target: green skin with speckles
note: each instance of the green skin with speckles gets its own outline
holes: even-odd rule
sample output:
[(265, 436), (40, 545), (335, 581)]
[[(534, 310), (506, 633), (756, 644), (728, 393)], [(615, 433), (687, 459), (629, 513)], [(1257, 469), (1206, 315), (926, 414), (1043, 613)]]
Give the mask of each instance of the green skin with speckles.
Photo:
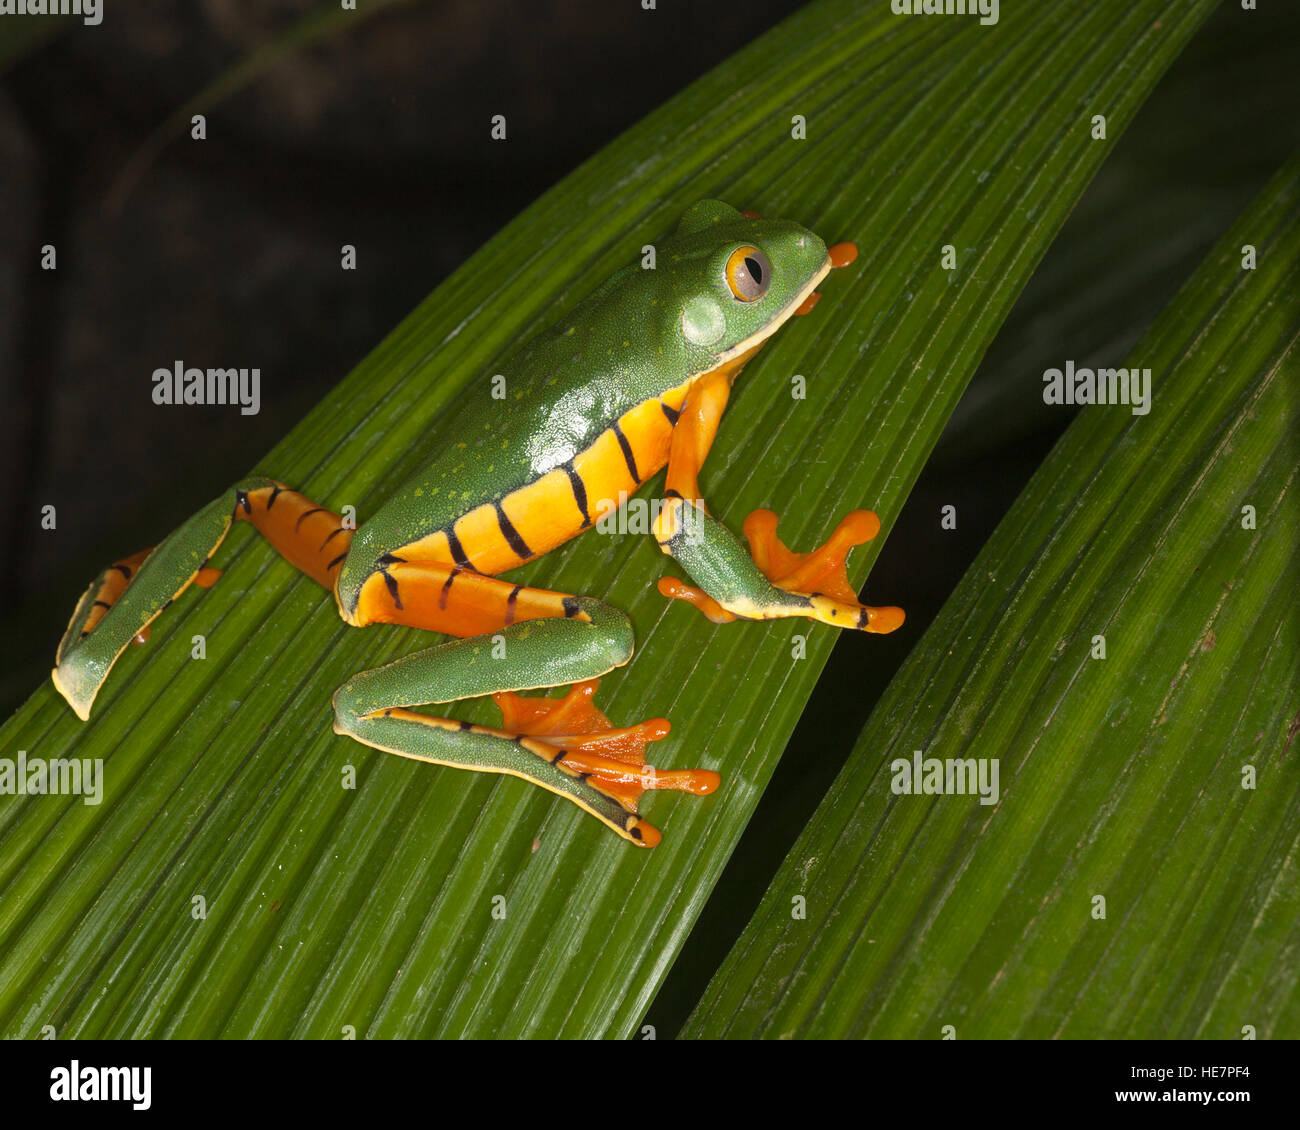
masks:
[[(714, 369), (735, 347), (783, 321), (792, 303), (825, 268), (828, 250), (816, 235), (792, 222), (747, 219), (723, 202), (702, 200), (688, 211), (674, 236), (657, 247), (655, 270), (632, 265), (616, 273), (557, 326), (530, 341), (502, 364), (506, 399), (494, 400), (487, 392), (462, 398), (450, 432), (464, 438), (464, 445), (438, 454), (357, 531), (337, 585), (341, 606), (354, 609), (361, 589), (383, 554), (452, 525), (456, 518), (534, 481), (591, 445), (603, 430), (637, 404), (656, 399), (696, 375)], [(758, 302), (739, 302), (733, 296), (723, 275), (727, 259), (737, 246), (757, 245), (774, 265), (768, 291)], [(720, 335), (706, 345), (689, 339), (683, 327), (688, 306), (695, 322), (714, 326)]]
[[(527, 343), (502, 365), (506, 397), (463, 397), (450, 425), (464, 442), (438, 455), (356, 531), (335, 585), (340, 608), (355, 609), (361, 587), (388, 552), (450, 526), (458, 517), (534, 481), (586, 448), (619, 416), (750, 349), (786, 321), (829, 268), (827, 249), (818, 236), (794, 223), (747, 218), (719, 200), (692, 205), (673, 236), (658, 246), (654, 270), (632, 265), (613, 276), (557, 326)], [(503, 691), (542, 689), (593, 678), (628, 662), (633, 652), (632, 628), (624, 612), (584, 596), (579, 618), (529, 621), (502, 628), (504, 658), (494, 658), (493, 637), (465, 639), (431, 647), (352, 678), (334, 694), (335, 730), (381, 749), (433, 763), (521, 776), (575, 802), (626, 838), (639, 842), (638, 824), (615, 800), (521, 745), (486, 733), (425, 725), (382, 713)], [(89, 636), (77, 638), (87, 610), (80, 604), (59, 651), (54, 682), (83, 719), (119, 654), (195, 577), (230, 528), (233, 494), (217, 499), (161, 543)], [(679, 560), (698, 585), (722, 604), (749, 618), (806, 615), (808, 600), (773, 587), (731, 532), (696, 506), (695, 521), (655, 532), (663, 549)], [(756, 245), (772, 264), (765, 294), (754, 302), (737, 301), (725, 279), (725, 266), (734, 249)], [(264, 488), (270, 480), (251, 478), (233, 490)]]

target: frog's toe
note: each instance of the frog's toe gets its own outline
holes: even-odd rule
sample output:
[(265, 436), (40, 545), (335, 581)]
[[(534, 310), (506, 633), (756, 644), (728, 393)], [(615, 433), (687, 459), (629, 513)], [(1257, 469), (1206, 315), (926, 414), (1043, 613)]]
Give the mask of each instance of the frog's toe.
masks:
[(847, 241), (832, 245), (828, 250), (828, 255), (832, 268), (843, 268), (855, 261), (858, 256), (858, 249), (854, 243)]
[(724, 608), (721, 604), (702, 589), (688, 584), (675, 577), (665, 576), (658, 581), (657, 587), (662, 595), (671, 599), (682, 600), (695, 607), (711, 621), (717, 624), (730, 623), (737, 619), (736, 615)]

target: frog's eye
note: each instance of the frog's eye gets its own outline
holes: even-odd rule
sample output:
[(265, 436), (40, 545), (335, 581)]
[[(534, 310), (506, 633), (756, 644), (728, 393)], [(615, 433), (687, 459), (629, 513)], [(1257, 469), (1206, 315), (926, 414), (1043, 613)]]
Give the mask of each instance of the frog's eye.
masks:
[(744, 302), (751, 302), (761, 298), (767, 293), (770, 284), (771, 266), (767, 257), (754, 246), (747, 245), (738, 248), (730, 255), (725, 268), (726, 281), (735, 298)]

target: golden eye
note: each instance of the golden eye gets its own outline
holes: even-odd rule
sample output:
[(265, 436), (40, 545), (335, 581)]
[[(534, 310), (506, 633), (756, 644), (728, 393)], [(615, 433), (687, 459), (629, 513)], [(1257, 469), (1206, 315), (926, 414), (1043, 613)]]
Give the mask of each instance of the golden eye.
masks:
[(735, 298), (744, 302), (753, 302), (766, 294), (770, 284), (771, 266), (767, 257), (755, 247), (747, 245), (735, 250), (728, 259), (725, 270), (726, 281)]

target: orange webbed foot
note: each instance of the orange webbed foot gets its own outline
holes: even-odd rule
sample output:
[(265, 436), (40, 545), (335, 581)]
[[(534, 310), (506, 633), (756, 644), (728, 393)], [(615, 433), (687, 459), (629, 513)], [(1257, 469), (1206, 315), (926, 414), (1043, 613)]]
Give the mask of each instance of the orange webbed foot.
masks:
[(829, 622), (880, 634), (894, 631), (903, 623), (904, 611), (896, 607), (872, 607), (859, 604), (856, 591), (847, 578), (847, 557), (852, 548), (872, 540), (879, 534), (880, 522), (876, 513), (865, 510), (853, 510), (841, 520), (825, 544), (810, 553), (793, 552), (783, 543), (776, 532), (779, 519), (772, 510), (760, 509), (749, 513), (742, 526), (754, 562), (774, 586), (787, 592), (829, 599), (849, 614), (842, 619), (835, 608), (828, 608)]
[[(574, 684), (562, 698), (528, 697), (505, 691), (493, 695), (503, 714), (502, 728), (510, 734), (534, 739), (544, 750), (533, 749), (533, 742), (524, 742), (528, 747), (571, 773), (585, 775), (593, 786), (615, 799), (627, 812), (636, 813), (640, 797), (647, 789), (669, 789), (703, 796), (715, 791), (721, 782), (718, 773), (704, 770), (660, 771), (645, 763), (645, 751), (650, 742), (664, 738), (671, 728), (667, 718), (652, 718), (629, 727), (614, 727), (593, 701), (600, 680), (596, 679)], [(649, 825), (642, 825), (647, 835), (659, 836)], [(647, 838), (644, 846), (654, 846)]]

